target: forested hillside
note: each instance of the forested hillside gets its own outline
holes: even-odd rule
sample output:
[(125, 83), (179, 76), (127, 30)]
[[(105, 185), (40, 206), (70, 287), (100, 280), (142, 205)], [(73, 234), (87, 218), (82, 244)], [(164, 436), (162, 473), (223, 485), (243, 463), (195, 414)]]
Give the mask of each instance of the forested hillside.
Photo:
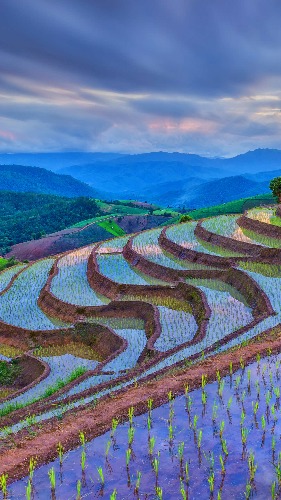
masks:
[(100, 213), (99, 207), (94, 200), (84, 197), (80, 197), (73, 199), (59, 196), (28, 193), (0, 192), (0, 253), (5, 254), (13, 244), (20, 242), (38, 238), (46, 234), (63, 229), (83, 219), (94, 217)]
[(97, 195), (97, 191), (83, 182), (74, 178), (69, 175), (62, 175), (56, 174), (48, 170), (42, 168), (17, 165), (0, 165), (1, 191), (30, 192), (52, 194), (69, 197), (88, 196), (92, 196), (93, 197)]

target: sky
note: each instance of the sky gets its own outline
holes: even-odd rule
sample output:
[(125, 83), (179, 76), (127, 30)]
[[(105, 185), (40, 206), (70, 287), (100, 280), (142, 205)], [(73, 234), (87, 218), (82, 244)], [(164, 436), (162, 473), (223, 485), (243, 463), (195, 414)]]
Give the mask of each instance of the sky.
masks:
[(281, 0), (0, 0), (0, 152), (91, 151), (137, 153), (162, 150), (196, 153), (208, 156), (229, 156), (260, 147), (281, 148)]

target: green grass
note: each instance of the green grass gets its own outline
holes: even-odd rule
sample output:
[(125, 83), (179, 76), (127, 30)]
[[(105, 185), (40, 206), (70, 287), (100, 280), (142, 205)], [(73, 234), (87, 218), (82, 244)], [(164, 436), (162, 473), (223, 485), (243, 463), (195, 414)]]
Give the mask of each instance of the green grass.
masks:
[(249, 209), (262, 204), (276, 204), (276, 199), (269, 193), (267, 194), (254, 196), (252, 197), (244, 198), (219, 205), (203, 208), (202, 208), (189, 212), (189, 215), (195, 220), (214, 216), (222, 214), (241, 213), (246, 209)]
[(18, 376), (20, 372), (20, 368), (17, 361), (13, 361), (10, 363), (8, 363), (4, 361), (0, 361), (0, 386), (2, 386), (11, 385), (15, 380)]
[(162, 216), (164, 215), (174, 217), (179, 217), (181, 214), (178, 212), (174, 210), (167, 208), (165, 209), (158, 209), (153, 211), (153, 215)]
[(279, 226), (280, 228), (281, 224), (281, 218), (277, 216), (273, 216), (272, 218), (271, 216), (270, 223), (276, 226)]
[(108, 215), (104, 215), (88, 219), (83, 220), (71, 226), (72, 228), (77, 227), (81, 227), (81, 228), (89, 224), (93, 223), (97, 223), (104, 220), (104, 219), (108, 219), (109, 216), (111, 216), (111, 214), (106, 214)]
[(6, 259), (2, 257), (0, 257), (0, 271), (1, 271), (7, 267), (8, 259)]
[[(107, 220), (111, 220), (116, 217), (120, 217), (120, 214), (119, 214), (115, 212), (114, 213), (110, 213), (100, 216), (88, 219), (83, 220), (71, 226), (71, 228), (81, 228), (89, 224), (93, 223), (97, 223), (102, 222)], [(128, 211), (128, 213), (123, 213), (122, 216), (127, 215), (136, 215), (135, 213), (131, 213)], [(133, 210), (129, 207), (128, 206), (128, 210)]]
[(280, 278), (281, 276), (281, 266), (268, 264), (253, 262), (249, 262), (241, 261), (243, 262), (239, 262), (239, 266), (244, 269), (250, 271), (258, 273), (268, 277)]
[(114, 236), (122, 236), (126, 234), (124, 230), (120, 227), (118, 225), (114, 220), (105, 220), (103, 221), (98, 223), (98, 225), (110, 233)]
[(116, 204), (99, 200), (95, 200), (97, 204), (100, 209), (101, 210), (108, 213), (108, 215), (112, 214), (119, 215), (142, 215), (148, 213), (148, 212), (147, 208), (130, 206), (125, 205), (121, 204)]
[(87, 370), (86, 368), (81, 366), (73, 370), (69, 376), (65, 379), (58, 379), (55, 384), (49, 386), (41, 396), (34, 399), (26, 403), (11, 403), (7, 405), (0, 409), (0, 417), (6, 416), (14, 411), (28, 406), (50, 396), (67, 385), (69, 383), (75, 380), (86, 372)]
[(0, 257), (0, 272), (7, 268), (11, 267), (19, 263), (14, 257), (12, 257), (8, 259), (6, 259), (2, 257)]
[(269, 247), (276, 248), (280, 248), (281, 246), (281, 242), (279, 239), (271, 238), (253, 231), (245, 229), (243, 229), (243, 233), (248, 237), (258, 244), (260, 243)]

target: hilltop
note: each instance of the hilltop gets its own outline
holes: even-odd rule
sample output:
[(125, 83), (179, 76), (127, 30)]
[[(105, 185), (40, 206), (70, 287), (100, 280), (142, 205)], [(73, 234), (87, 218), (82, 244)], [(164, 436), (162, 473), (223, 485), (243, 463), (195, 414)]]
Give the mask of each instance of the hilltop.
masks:
[(21, 165), (0, 165), (1, 191), (27, 192), (42, 193), (69, 197), (88, 196), (94, 197), (98, 192), (88, 185), (68, 175), (57, 174), (43, 168), (25, 166)]

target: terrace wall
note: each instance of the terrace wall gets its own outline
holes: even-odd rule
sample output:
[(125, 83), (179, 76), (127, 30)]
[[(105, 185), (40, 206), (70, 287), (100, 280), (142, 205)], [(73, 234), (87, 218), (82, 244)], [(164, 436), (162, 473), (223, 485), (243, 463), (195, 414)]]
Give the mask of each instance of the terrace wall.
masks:
[(199, 238), (214, 245), (227, 248), (238, 253), (243, 253), (248, 255), (254, 257), (256, 262), (266, 262), (275, 263), (280, 262), (281, 256), (281, 249), (269, 248), (257, 244), (253, 244), (232, 239), (212, 232), (203, 227), (202, 223), (198, 223), (195, 229), (195, 235)]
[(123, 254), (126, 260), (134, 267), (135, 267), (145, 274), (146, 274), (161, 280), (173, 283), (177, 282), (181, 276), (184, 277), (185, 275), (185, 271), (177, 270), (162, 266), (158, 264), (148, 260), (143, 256), (137, 253), (133, 248), (133, 238), (131, 238), (124, 247)]
[[(169, 297), (190, 303), (196, 320), (199, 324), (210, 315), (209, 307), (202, 292), (196, 288), (185, 283), (179, 283), (180, 276), (177, 275), (182, 271), (175, 272), (174, 276), (177, 277), (177, 284), (169, 286), (153, 285), (142, 285), (120, 284), (113, 281), (99, 272), (94, 250), (90, 256), (88, 262), (88, 267), (87, 272), (88, 280), (93, 289), (109, 296), (110, 295), (119, 299), (125, 295), (141, 297), (148, 301), (150, 297), (160, 297), (165, 298)], [(154, 264), (147, 260), (146, 271), (147, 276), (153, 275), (150, 271), (150, 263), (156, 272)], [(156, 264), (158, 273), (165, 272), (165, 268)]]
[(191, 262), (208, 266), (212, 266), (222, 268), (229, 268), (233, 263), (233, 259), (209, 254), (201, 252), (186, 248), (180, 245), (169, 239), (166, 232), (169, 227), (165, 227), (161, 233), (159, 237), (159, 243), (162, 248), (173, 255), (179, 259), (184, 260)]
[(266, 237), (271, 238), (280, 239), (281, 244), (281, 227), (268, 223), (257, 220), (251, 218), (246, 215), (243, 215), (237, 219), (237, 223), (240, 227), (257, 233)]
[[(183, 277), (188, 278), (209, 279), (220, 280), (232, 286), (244, 296), (251, 307), (252, 307), (254, 316), (257, 317), (261, 314), (275, 314), (269, 300), (266, 295), (256, 282), (247, 274), (242, 271), (232, 268), (225, 270), (196, 270), (192, 271), (186, 270), (180, 271), (174, 270), (174, 276), (178, 275), (178, 280), (182, 280)], [(155, 276), (157, 271), (157, 277), (161, 280), (162, 273), (166, 274), (166, 270), (163, 266), (145, 260), (141, 255), (140, 265), (143, 268), (145, 264), (146, 273), (150, 274), (151, 267)], [(132, 242), (130, 239), (124, 249), (126, 248), (126, 255), (130, 255), (130, 259), (134, 258), (136, 259), (140, 256), (132, 248)], [(201, 229), (206, 230), (200, 226)]]
[(32, 376), (32, 381), (20, 389), (7, 396), (4, 398), (0, 398), (0, 402), (6, 402), (26, 392), (46, 378), (50, 373), (50, 368), (48, 364), (44, 361), (38, 359), (30, 353), (27, 353), (22, 356), (18, 358), (21, 364), (21, 366), (26, 365), (28, 366), (28, 370), (30, 373), (31, 378)]

